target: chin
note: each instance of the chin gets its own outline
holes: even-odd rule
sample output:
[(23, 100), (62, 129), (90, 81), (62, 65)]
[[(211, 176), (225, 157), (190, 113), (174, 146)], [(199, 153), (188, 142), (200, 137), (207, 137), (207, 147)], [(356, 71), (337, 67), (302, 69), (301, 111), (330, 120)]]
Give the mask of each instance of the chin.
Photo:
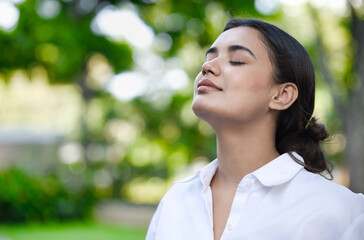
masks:
[(194, 100), (192, 103), (192, 109), (195, 115), (200, 119), (206, 122), (211, 126), (212, 126), (213, 122), (221, 118), (221, 113), (219, 114), (217, 110), (218, 110), (218, 107), (210, 101), (206, 102), (207, 101), (202, 101), (202, 99), (197, 99), (199, 100), (194, 99)]
[(210, 106), (199, 99), (198, 100), (194, 99), (192, 103), (192, 109), (195, 115), (199, 118), (205, 121), (207, 116), (212, 115), (212, 111), (210, 110), (214, 110), (209, 108), (211, 108)]

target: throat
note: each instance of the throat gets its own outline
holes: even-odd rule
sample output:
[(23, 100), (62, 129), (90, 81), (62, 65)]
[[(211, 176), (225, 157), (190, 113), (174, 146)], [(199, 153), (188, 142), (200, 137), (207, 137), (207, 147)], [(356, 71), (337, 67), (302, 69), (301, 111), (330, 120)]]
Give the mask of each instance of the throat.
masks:
[(226, 225), (229, 218), (231, 209), (234, 199), (237, 187), (237, 185), (231, 183), (227, 185), (224, 184), (223, 180), (218, 180), (220, 179), (217, 172), (216, 173), (210, 184), (211, 185), (213, 204), (213, 223), (214, 239), (220, 239), (224, 231)]
[(275, 140), (273, 136), (264, 136), (256, 134), (233, 134), (221, 134), (217, 135), (217, 150), (218, 168), (219, 174), (227, 180), (233, 182), (236, 186), (244, 176), (258, 169), (280, 155), (275, 148)]

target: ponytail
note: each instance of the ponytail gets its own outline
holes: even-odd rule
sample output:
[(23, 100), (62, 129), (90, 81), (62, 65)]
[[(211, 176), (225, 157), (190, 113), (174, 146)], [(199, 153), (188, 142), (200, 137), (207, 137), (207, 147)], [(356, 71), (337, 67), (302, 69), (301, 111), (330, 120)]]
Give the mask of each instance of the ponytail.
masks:
[[(298, 163), (304, 166), (306, 170), (315, 173), (320, 173), (326, 171), (332, 179), (331, 170), (332, 172), (332, 165), (326, 160), (322, 150), (321, 151), (320, 143), (328, 139), (329, 135), (324, 125), (324, 124), (317, 123), (317, 118), (312, 117), (304, 128), (299, 131), (295, 131), (288, 133), (289, 129), (283, 128), (277, 129), (276, 140), (276, 147), (279, 153), (282, 154), (288, 152), (293, 159)], [(296, 152), (305, 159), (304, 163), (297, 159), (291, 152)]]

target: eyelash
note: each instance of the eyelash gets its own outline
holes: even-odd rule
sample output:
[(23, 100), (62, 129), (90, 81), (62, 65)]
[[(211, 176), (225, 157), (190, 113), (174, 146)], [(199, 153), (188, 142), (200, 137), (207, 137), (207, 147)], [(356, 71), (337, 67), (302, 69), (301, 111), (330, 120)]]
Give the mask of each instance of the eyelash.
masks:
[(244, 62), (232, 61), (230, 61), (230, 64), (239, 66), (245, 64)]

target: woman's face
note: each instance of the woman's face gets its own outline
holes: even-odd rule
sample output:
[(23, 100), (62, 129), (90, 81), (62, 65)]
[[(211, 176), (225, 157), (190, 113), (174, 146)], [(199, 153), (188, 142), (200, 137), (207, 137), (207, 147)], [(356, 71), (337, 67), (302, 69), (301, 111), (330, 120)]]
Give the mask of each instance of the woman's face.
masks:
[(255, 29), (248, 27), (236, 27), (222, 33), (216, 40), (211, 47), (206, 53), (206, 60), (202, 67), (202, 71), (196, 76), (194, 87), (194, 99), (192, 105), (192, 109), (198, 117), (210, 123), (228, 121), (242, 123), (249, 121), (257, 120), (257, 118), (262, 117), (269, 111), (269, 103), (273, 95), (273, 89), (274, 83), (272, 75), (272, 65), (270, 61), (266, 47), (260, 38), (260, 33)]

